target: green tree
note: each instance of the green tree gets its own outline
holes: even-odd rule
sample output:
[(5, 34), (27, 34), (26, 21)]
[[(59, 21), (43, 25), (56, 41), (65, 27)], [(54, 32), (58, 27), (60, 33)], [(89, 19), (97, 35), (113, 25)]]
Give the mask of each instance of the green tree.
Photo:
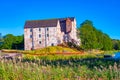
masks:
[(105, 35), (101, 32), (103, 31), (97, 30), (96, 29), (96, 33), (97, 37), (96, 35), (97, 39), (97, 45), (96, 43), (97, 47), (96, 45), (97, 49), (102, 49), (103, 47), (103, 42), (104, 40), (103, 35)]
[(107, 34), (105, 34), (101, 31), (96, 29), (93, 24), (92, 21), (88, 20), (85, 21), (81, 24), (79, 30), (78, 28), (80, 39), (81, 37), (82, 48), (87, 49), (98, 49), (107, 50), (111, 50), (112, 48), (112, 42), (110, 38)]
[(103, 34), (103, 41), (102, 39), (103, 44), (102, 42), (103, 46), (102, 50), (112, 50), (113, 48), (112, 40), (111, 39), (107, 34)]
[(113, 39), (112, 41), (113, 43), (113, 48), (116, 50), (120, 50), (120, 40)]
[(82, 47), (85, 49), (92, 49), (96, 48), (97, 45), (96, 44), (97, 40), (95, 32), (95, 28), (93, 26), (92, 22), (88, 20), (87, 20), (82, 23), (80, 29), (79, 27), (80, 32), (80, 36), (82, 44)]
[(7, 34), (7, 35), (3, 37), (3, 44), (1, 45), (1, 49), (24, 49), (24, 36), (23, 35), (21, 36), (15, 36), (11, 34)]
[(15, 36), (15, 39), (12, 45), (12, 49), (24, 49), (24, 36), (23, 35), (21, 36)]
[(12, 45), (15, 39), (15, 37), (11, 34), (6, 34), (8, 35), (4, 36), (4, 41), (2, 45), (2, 48), (5, 49), (12, 49)]

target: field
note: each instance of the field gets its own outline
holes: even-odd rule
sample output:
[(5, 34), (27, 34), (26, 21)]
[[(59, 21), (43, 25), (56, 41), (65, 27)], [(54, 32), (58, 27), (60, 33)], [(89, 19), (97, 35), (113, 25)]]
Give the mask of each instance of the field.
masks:
[(22, 61), (10, 60), (1, 60), (0, 63), (0, 80), (119, 80), (120, 78), (120, 61), (109, 60), (105, 60), (100, 58), (80, 59), (75, 59), (71, 57), (72, 58), (66, 59), (60, 59), (52, 60), (44, 59), (42, 58), (38, 60), (34, 59), (23, 59)]
[[(117, 61), (113, 60), (103, 59), (103, 56), (99, 56), (94, 54), (86, 54), (88, 53), (80, 54), (66, 55), (62, 54), (60, 55), (53, 54), (39, 55), (38, 54), (39, 50), (35, 55), (35, 51), (31, 51), (27, 51), (22, 54), (24, 54), (22, 60), (17, 60), (13, 59), (13, 60), (2, 59), (0, 62), (0, 80), (120, 80), (120, 62), (118, 59)], [(28, 52), (30, 53), (28, 54), (27, 52)], [(50, 49), (49, 51), (51, 51)], [(30, 55), (31, 54), (33, 55)]]

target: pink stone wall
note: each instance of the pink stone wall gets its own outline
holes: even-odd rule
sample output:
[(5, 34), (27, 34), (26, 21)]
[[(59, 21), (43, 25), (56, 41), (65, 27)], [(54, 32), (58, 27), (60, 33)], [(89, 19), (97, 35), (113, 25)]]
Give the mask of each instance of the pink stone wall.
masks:
[(24, 30), (24, 42), (25, 50), (31, 50), (32, 46), (32, 39), (30, 37), (31, 33), (29, 28), (25, 29)]
[(49, 34), (49, 36), (45, 38), (48, 40), (46, 40), (47, 42), (47, 46), (57, 45), (57, 40), (56, 35), (57, 37), (56, 31), (56, 27), (47, 27), (50, 29), (45, 33), (48, 34)]
[(71, 38), (75, 40), (76, 42), (77, 40), (77, 45), (80, 45), (80, 39), (77, 38), (77, 29), (76, 25), (76, 21), (75, 18), (73, 22), (72, 20), (72, 29), (70, 33)]
[[(45, 47), (53, 45), (57, 45), (57, 27), (45, 27), (40, 27), (41, 30), (39, 32), (39, 28), (33, 28), (33, 43), (34, 49), (44, 48)], [(24, 35), (25, 34), (24, 38), (25, 40), (25, 50), (31, 50), (32, 46), (32, 38), (30, 38), (30, 35), (32, 35), (32, 32), (30, 32), (30, 28), (26, 28), (28, 29), (24, 29), (25, 31)], [(49, 29), (47, 32), (47, 28)], [(49, 36), (47, 36), (48, 33)], [(41, 37), (38, 36), (41, 35)], [(41, 45), (40, 43), (41, 40)]]
[(56, 29), (57, 27), (56, 34), (57, 40), (58, 44), (64, 43), (63, 42), (63, 38), (64, 32), (61, 32), (61, 29), (59, 21), (58, 21), (57, 25)]
[[(30, 35), (32, 35), (32, 32), (30, 32), (30, 28), (25, 28), (24, 31), (24, 36), (25, 50), (31, 50), (32, 48), (32, 46), (34, 46), (34, 49), (44, 48), (45, 47), (53, 45), (51, 44), (55, 45), (63, 43), (63, 36), (66, 34), (63, 32), (61, 32), (61, 29), (59, 21), (57, 22), (57, 26), (53, 27), (46, 27), (33, 28), (33, 34), (32, 38), (30, 38)], [(72, 37), (71, 38), (77, 41), (81, 41), (77, 38), (76, 27), (76, 20), (75, 20), (70, 23), (72, 23), (71, 32), (68, 34)], [(33, 37), (33, 45), (32, 43), (32, 39)], [(47, 36), (48, 33), (49, 36)], [(41, 37), (38, 36), (41, 35)], [(41, 40), (41, 45), (40, 43)], [(46, 29), (48, 28), (48, 30)], [(40, 28), (40, 32), (39, 30)]]
[(76, 40), (77, 39), (76, 28), (76, 20), (75, 20), (73, 21), (72, 22), (72, 29), (70, 35), (72, 38)]

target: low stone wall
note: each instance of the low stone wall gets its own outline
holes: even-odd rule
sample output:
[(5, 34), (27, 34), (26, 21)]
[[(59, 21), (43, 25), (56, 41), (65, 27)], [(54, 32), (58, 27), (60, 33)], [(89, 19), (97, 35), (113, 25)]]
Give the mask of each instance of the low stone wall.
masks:
[(9, 59), (13, 60), (14, 59), (21, 60), (22, 58), (22, 54), (20, 53), (5, 53), (0, 55), (0, 59), (8, 59), (9, 61)]

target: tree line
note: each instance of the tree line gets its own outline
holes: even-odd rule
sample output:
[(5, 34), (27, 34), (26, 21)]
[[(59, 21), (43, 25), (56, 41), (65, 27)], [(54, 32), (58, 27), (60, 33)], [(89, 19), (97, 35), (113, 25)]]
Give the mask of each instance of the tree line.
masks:
[(81, 41), (81, 47), (84, 49), (88, 49), (86, 50), (90, 49), (88, 50), (92, 49), (107, 50), (111, 50), (115, 49), (116, 50), (120, 50), (120, 40), (111, 39), (109, 36), (109, 35), (106, 34), (99, 30), (95, 28), (92, 22), (93, 21), (87, 20), (85, 20), (80, 26), (78, 29), (78, 36), (80, 37)]
[(120, 50), (120, 40), (114, 39), (112, 40), (113, 44), (113, 48), (116, 50)]
[(0, 48), (1, 49), (16, 49), (23, 50), (24, 48), (24, 36), (23, 35), (19, 36), (15, 36), (12, 34), (8, 34), (4, 36), (0, 41), (1, 41)]
[[(99, 30), (95, 28), (92, 22), (93, 21), (87, 20), (85, 20), (80, 26), (77, 30), (78, 36), (81, 40), (80, 44), (81, 42), (80, 46), (77, 46), (73, 45), (75, 48), (80, 49), (89, 50), (93, 49), (104, 50), (114, 50), (112, 49), (116, 50), (120, 50), (120, 40), (112, 39), (109, 37), (110, 36), (106, 34)], [(19, 36), (15, 36), (12, 34), (8, 34), (6, 35), (1, 39), (0, 40), (0, 49), (18, 49), (23, 50), (24, 48), (24, 35)], [(69, 44), (70, 46), (73, 44)]]

